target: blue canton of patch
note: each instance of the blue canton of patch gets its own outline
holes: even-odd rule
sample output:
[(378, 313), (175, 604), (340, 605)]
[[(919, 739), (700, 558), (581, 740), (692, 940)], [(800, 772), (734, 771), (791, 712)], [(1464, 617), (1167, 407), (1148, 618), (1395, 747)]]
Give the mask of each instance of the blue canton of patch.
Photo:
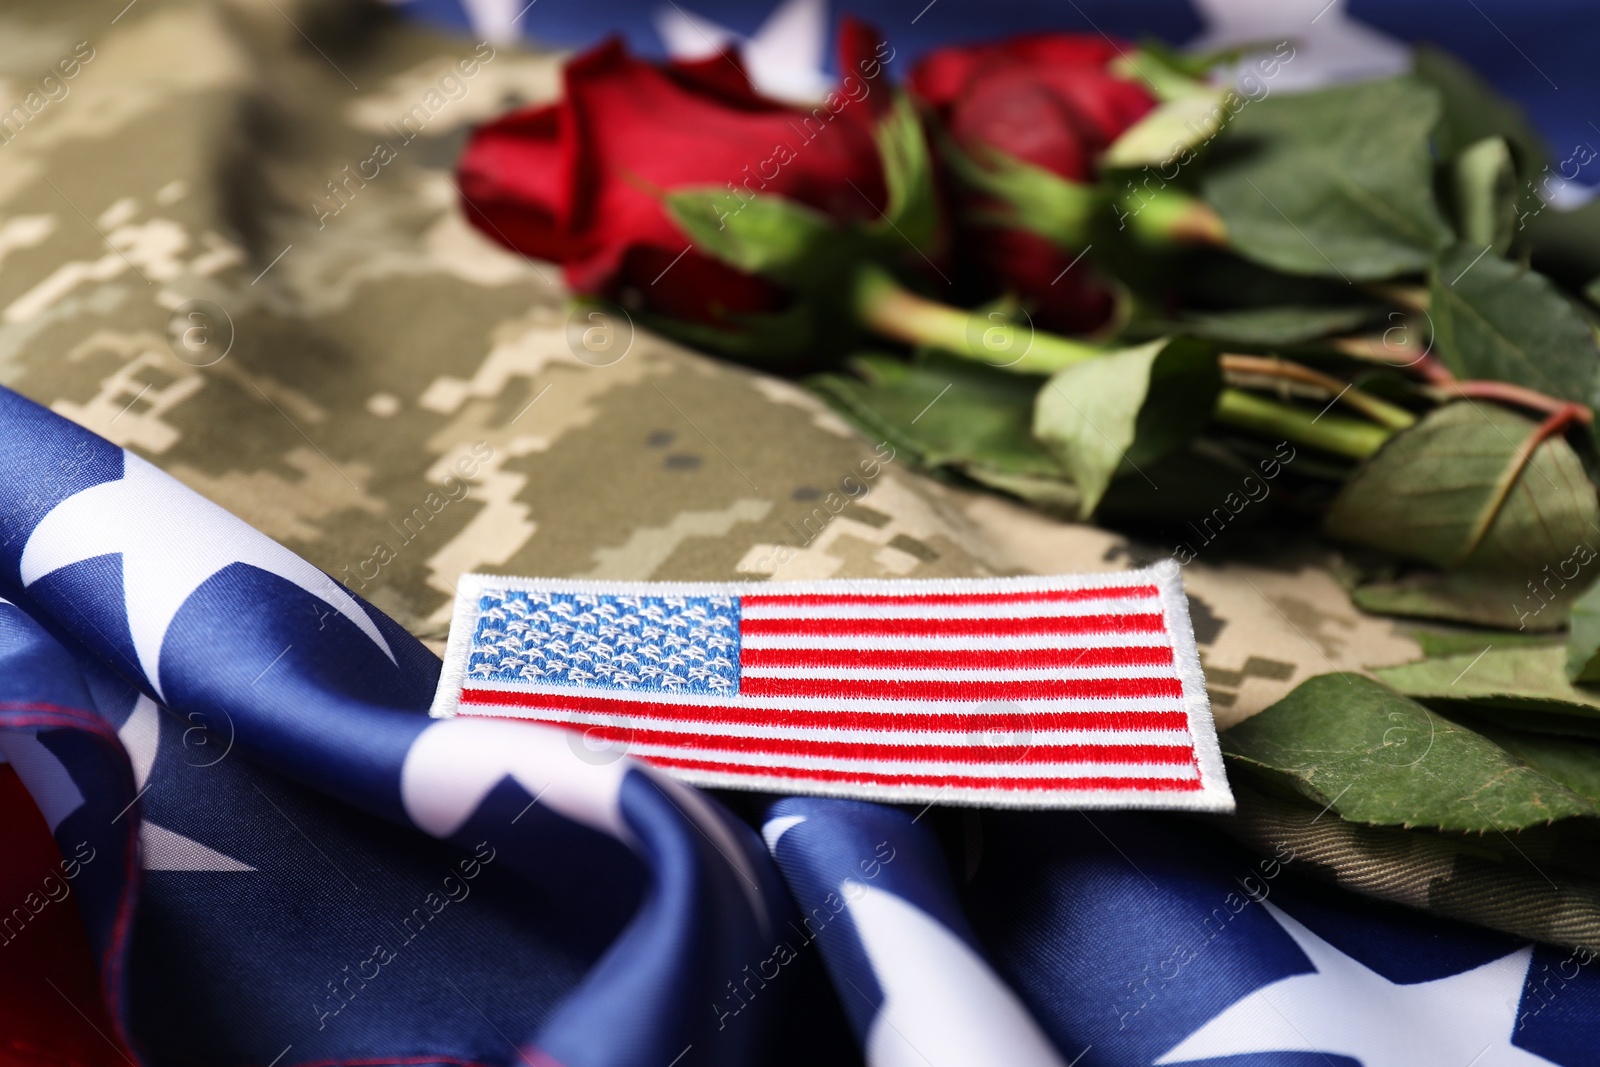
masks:
[(509, 683), (553, 684), (592, 688), (727, 695), (737, 694), (739, 671), (739, 601), (733, 596), (616, 596), (535, 591), (497, 590), (482, 594), (467, 672), (469, 680)]

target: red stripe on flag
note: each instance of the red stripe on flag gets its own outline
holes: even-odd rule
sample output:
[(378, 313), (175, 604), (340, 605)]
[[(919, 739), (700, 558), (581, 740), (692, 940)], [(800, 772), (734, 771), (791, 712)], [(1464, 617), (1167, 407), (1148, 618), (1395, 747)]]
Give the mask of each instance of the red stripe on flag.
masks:
[(673, 746), (689, 750), (712, 750), (849, 759), (886, 759), (956, 763), (1065, 763), (1194, 764), (1193, 748), (1185, 745), (1115, 745), (1093, 744), (1063, 745), (929, 745), (717, 735), (586, 724), (551, 718), (533, 720), (567, 728), (602, 741), (624, 744)]
[(994, 636), (1061, 633), (1164, 632), (1164, 622), (1161, 614), (1103, 614), (1097, 615), (1008, 618), (970, 618), (942, 619), (902, 618), (807, 618), (803, 617), (762, 619), (742, 618), (741, 633), (767, 635), (801, 635), (940, 636), (963, 635)]
[(971, 700), (1009, 699), (1014, 700), (1168, 697), (1182, 697), (1182, 684), (1178, 678), (1084, 679), (1005, 681), (965, 681), (851, 680), (757, 677), (740, 679), (740, 695), (752, 697), (829, 697), (839, 699)]
[(1055, 649), (891, 650), (863, 649), (751, 648), (741, 650), (741, 660), (745, 667), (811, 667), (881, 669), (902, 668), (951, 669), (1011, 669), (1119, 666), (1165, 666), (1173, 663), (1173, 650), (1163, 645), (1101, 648)]
[(760, 725), (812, 729), (850, 729), (896, 731), (963, 732), (1025, 728), (1033, 730), (1188, 730), (1187, 715), (1180, 711), (1040, 711), (927, 713), (923, 712), (827, 711), (752, 708), (724, 705), (682, 704), (620, 698), (494, 690), (466, 689), (461, 695), (461, 706), (506, 707), (534, 710), (552, 709), (679, 722), (714, 722), (731, 725)]
[(671, 757), (640, 757), (644, 761), (657, 766), (751, 776), (889, 785), (947, 786), (955, 788), (996, 788), (1014, 791), (1049, 790), (1090, 791), (1094, 790), (1197, 791), (1203, 787), (1199, 779), (1146, 779), (1126, 777), (1104, 777), (1062, 778), (896, 773), (827, 770), (764, 766), (758, 767), (721, 762)]
[(757, 607), (879, 606), (964, 605), (1075, 601), (1144, 597), (1153, 598), (1160, 594), (1156, 585), (1138, 585), (1006, 593), (903, 595), (839, 594), (754, 595), (741, 597), (741, 604)]

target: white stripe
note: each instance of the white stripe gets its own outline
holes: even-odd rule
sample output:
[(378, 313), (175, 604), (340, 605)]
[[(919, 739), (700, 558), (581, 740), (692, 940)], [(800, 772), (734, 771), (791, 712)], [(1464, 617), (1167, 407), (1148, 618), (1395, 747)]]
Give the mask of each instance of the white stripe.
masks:
[(1012, 778), (1016, 779), (1047, 778), (1116, 777), (1173, 780), (1193, 780), (1198, 776), (1193, 764), (1151, 764), (1136, 762), (1038, 763), (959, 761), (954, 760), (926, 761), (881, 759), (846, 759), (787, 754), (770, 754), (696, 749), (651, 745), (627, 746), (627, 755), (647, 759), (658, 756), (731, 764), (754, 770), (766, 767), (879, 774), (962, 775)]
[[(911, 713), (957, 715), (971, 713), (994, 713), (997, 707), (1007, 713), (1071, 713), (1140, 711), (1179, 712), (1186, 710), (1180, 697), (1076, 698), (1021, 699), (993, 698), (968, 701), (822, 697), (713, 697), (699, 694), (645, 693), (590, 688), (513, 685), (506, 683), (473, 684), (475, 690), (532, 694), (573, 699), (603, 697), (620, 709), (643, 703), (658, 703), (704, 709), (735, 708), (758, 710), (791, 710), (836, 713), (873, 712), (891, 714)], [(474, 702), (470, 696), (462, 696), (460, 706), (479, 708), (492, 714), (514, 715), (516, 706)]]
[(792, 619), (802, 620), (847, 619), (973, 619), (999, 620), (1042, 617), (1130, 614), (1160, 614), (1162, 604), (1157, 596), (1088, 601), (1050, 601), (985, 604), (912, 604), (890, 603), (802, 606), (741, 606), (741, 618), (748, 620)]
[(880, 635), (847, 635), (741, 634), (740, 645), (748, 649), (846, 649), (914, 651), (1021, 650), (1052, 649), (1138, 648), (1173, 648), (1165, 634), (1144, 631), (1068, 634), (1037, 634), (1005, 636), (959, 635), (892, 636)]
[(1016, 737), (1015, 743), (1034, 745), (1190, 745), (1190, 738), (1185, 730), (1032, 730), (1024, 719), (1011, 729), (1003, 727), (979, 731), (895, 731), (803, 728), (781, 725), (749, 725), (714, 722), (672, 722), (633, 716), (556, 711), (541, 713), (519, 711), (517, 717), (531, 717), (582, 726), (601, 726), (697, 735), (786, 739), (840, 742), (925, 744), (980, 748), (986, 745), (1009, 744), (1008, 737)]
[(1156, 666), (1072, 667), (994, 669), (922, 668), (784, 667), (744, 667), (742, 677), (750, 678), (831, 679), (845, 681), (951, 681), (1045, 681), (1086, 679), (1111, 681), (1125, 679), (1162, 679), (1179, 683), (1171, 665)]
[(881, 802), (980, 806), (1006, 809), (1111, 810), (1144, 809), (1148, 810), (1233, 811), (1232, 799), (1204, 789), (1141, 791), (1135, 788), (1079, 790), (1044, 789), (1024, 790), (1013, 784), (994, 787), (977, 787), (922, 783), (894, 785), (854, 781), (834, 781), (793, 777), (779, 779), (762, 772), (714, 771), (673, 768), (667, 770), (676, 779), (701, 787), (767, 791), (779, 788), (783, 793), (875, 800)]

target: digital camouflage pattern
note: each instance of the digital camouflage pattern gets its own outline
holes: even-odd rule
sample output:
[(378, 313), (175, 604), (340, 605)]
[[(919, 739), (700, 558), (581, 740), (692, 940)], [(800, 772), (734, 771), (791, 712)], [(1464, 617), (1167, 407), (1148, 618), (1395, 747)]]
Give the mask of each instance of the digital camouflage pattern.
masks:
[[(471, 571), (550, 576), (696, 580), (970, 576), (1134, 568), (1173, 553), (1090, 526), (1058, 522), (998, 496), (953, 488), (916, 474), (890, 445), (866, 440), (802, 388), (692, 353), (592, 308), (570, 309), (555, 268), (506, 253), (464, 223), (450, 169), (469, 127), (511, 107), (548, 98), (559, 89), (559, 57), (439, 35), (360, 4), (146, 0), (120, 5), (63, 0), (0, 12), (0, 381), (143, 456), (324, 569), (441, 650), (457, 577)], [(1194, 559), (1184, 570), (1212, 700), (1222, 727), (1257, 712), (1312, 675), (1408, 662), (1420, 651), (1392, 622), (1354, 610), (1324, 556), (1286, 549), (1279, 559)], [(1357, 833), (1318, 852), (1321, 868), (1352, 887), (1524, 933), (1547, 888), (1489, 881), (1489, 900), (1473, 896), (1475, 867), (1441, 867), (1415, 850), (1365, 846)], [(1542, 924), (1540, 937), (1593, 942), (1600, 906), (1591, 890), (1578, 907), (1590, 925)], [(1442, 873), (1414, 891), (1420, 869)]]

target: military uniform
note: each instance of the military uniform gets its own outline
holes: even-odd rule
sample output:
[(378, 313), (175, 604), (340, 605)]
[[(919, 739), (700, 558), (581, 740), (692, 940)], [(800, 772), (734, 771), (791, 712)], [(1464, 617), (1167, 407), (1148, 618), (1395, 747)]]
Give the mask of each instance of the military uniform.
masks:
[[(559, 92), (559, 56), (436, 34), (359, 4), (137, 0), (125, 8), (68, 0), (0, 13), (0, 190), (0, 382), (126, 446), (307, 558), (440, 649), (458, 576), (471, 571), (635, 579), (703, 579), (973, 576), (1137, 567), (1171, 553), (1092, 526), (1057, 522), (1006, 498), (931, 481), (884, 443), (866, 439), (800, 386), (692, 353), (608, 313), (569, 305), (556, 268), (512, 255), (466, 225), (451, 169), (467, 130), (493, 115)], [(1300, 551), (1249, 562), (1200, 556), (1184, 568), (1198, 639), (1220, 726), (1251, 716), (1312, 675), (1407, 662), (1420, 650), (1395, 624), (1354, 610), (1323, 554)], [(1529, 919), (1550, 901), (1548, 886), (1498, 878), (1501, 860), (1447, 856), (1426, 835), (1352, 827), (1330, 816), (1316, 824), (1318, 868), (1352, 888), (1562, 943), (1597, 943), (1600, 901), (1586, 884), (1562, 895), (1563, 919)], [(1257, 843), (1302, 832), (1316, 812), (1247, 798), (1234, 830)]]

